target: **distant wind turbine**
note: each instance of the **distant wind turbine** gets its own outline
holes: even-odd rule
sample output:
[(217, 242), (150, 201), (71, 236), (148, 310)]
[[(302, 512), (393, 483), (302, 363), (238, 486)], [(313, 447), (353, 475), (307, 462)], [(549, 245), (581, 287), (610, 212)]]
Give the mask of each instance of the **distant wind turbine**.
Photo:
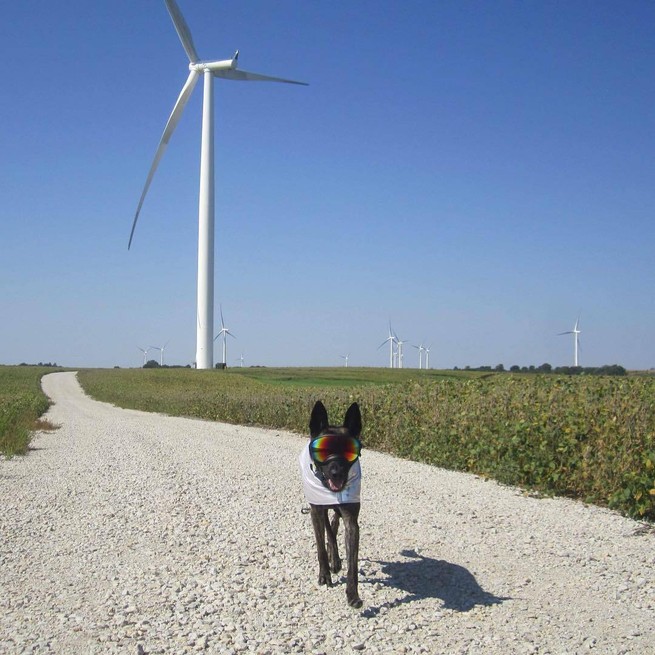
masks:
[(221, 329), (214, 339), (215, 340), (222, 336), (222, 361), (223, 365), (226, 365), (227, 359), (227, 337), (228, 335), (236, 339), (236, 338), (225, 325), (222, 310), (222, 306), (219, 306), (221, 323)]
[(244, 360), (244, 356), (242, 352), (238, 360), (240, 363), (240, 367), (243, 367)]
[(340, 357), (345, 360), (345, 367), (348, 367), (349, 359), (349, 354), (345, 354), (347, 355), (341, 355)]
[(151, 347), (149, 347), (145, 349), (138, 347), (137, 348), (143, 352), (144, 356), (143, 367), (147, 362), (147, 354), (149, 351)]
[(423, 353), (425, 350), (424, 345), (423, 347), (422, 342), (419, 346), (413, 345), (412, 347), (416, 348), (418, 350), (419, 356), (419, 370), (422, 369), (422, 359)]
[(577, 367), (579, 366), (578, 352), (579, 350), (579, 335), (581, 332), (579, 329), (579, 316), (574, 326), (573, 330), (560, 333), (557, 335), (574, 334), (574, 366)]
[(389, 368), (394, 368), (394, 346), (396, 342), (396, 338), (393, 332), (391, 327), (391, 323), (389, 321), (389, 336), (378, 346), (378, 350), (388, 342), (390, 346), (390, 361)]
[(167, 342), (161, 347), (155, 346), (151, 346), (148, 348), (155, 350), (159, 350), (160, 352), (160, 366), (163, 366), (163, 359), (164, 351), (166, 347), (169, 343)]
[(398, 368), (403, 368), (404, 362), (403, 345), (408, 342), (401, 340), (394, 334), (397, 346), (397, 356)]
[(305, 83), (238, 70), (238, 49), (231, 59), (216, 61), (202, 61), (197, 53), (187, 24), (175, 0), (165, 0), (167, 8), (189, 61), (189, 74), (177, 100), (163, 132), (144, 186), (134, 218), (128, 245), (128, 250), (131, 245), (139, 215), (155, 172), (200, 76), (204, 78), (204, 89), (202, 119), (200, 178), (197, 301), (197, 330), (196, 367), (200, 369), (211, 369), (213, 364), (214, 292), (214, 139), (213, 78), (242, 81), (266, 81), (306, 85)]
[(431, 347), (432, 346), (428, 347), (425, 347), (424, 350), (426, 354), (426, 362), (425, 369), (428, 370), (429, 368), (429, 355)]

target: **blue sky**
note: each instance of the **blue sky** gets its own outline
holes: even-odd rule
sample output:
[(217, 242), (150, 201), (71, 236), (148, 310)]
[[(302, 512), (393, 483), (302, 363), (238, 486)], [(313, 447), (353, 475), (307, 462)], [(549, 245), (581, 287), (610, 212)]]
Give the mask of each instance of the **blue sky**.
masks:
[[(386, 366), (388, 321), (402, 340), (431, 345), (431, 367), (572, 364), (573, 339), (556, 333), (571, 329), (580, 316), (581, 365), (621, 364), (629, 368), (655, 368), (655, 111), (655, 4), (651, 2), (490, 2), (402, 0), (264, 1), (177, 0), (203, 59), (228, 59), (238, 47), (242, 69), (310, 82), (310, 87), (221, 81), (216, 82), (216, 302), (237, 339), (229, 341), (228, 364), (235, 365), (241, 352), (247, 365), (343, 365), (346, 352), (351, 365)], [(0, 364), (49, 361), (69, 366), (137, 366), (143, 361), (138, 347), (166, 344), (165, 363), (190, 364), (195, 355), (198, 177), (202, 88), (199, 84), (170, 143), (145, 202), (131, 250), (126, 250), (132, 219), (161, 132), (188, 73), (187, 59), (162, 0), (24, 1), (3, 6), (0, 24), (1, 119), (0, 124)], [(405, 366), (418, 366), (417, 350), (406, 347)]]

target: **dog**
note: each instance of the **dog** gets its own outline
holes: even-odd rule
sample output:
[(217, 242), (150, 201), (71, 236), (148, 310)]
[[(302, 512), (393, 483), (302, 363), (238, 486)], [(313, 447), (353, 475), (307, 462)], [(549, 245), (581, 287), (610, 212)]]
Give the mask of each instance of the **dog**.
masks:
[[(317, 401), (312, 411), (309, 424), (310, 442), (304, 447), (299, 459), (305, 496), (310, 505), (310, 511), (316, 541), (319, 569), (319, 585), (332, 586), (331, 573), (338, 573), (343, 565), (338, 551), (337, 538), (340, 518), (344, 521), (347, 570), (346, 596), (349, 605), (355, 608), (363, 606), (358, 591), (359, 512), (360, 506), (361, 470), (359, 459), (361, 450), (360, 436), (362, 427), (360, 408), (355, 402), (347, 410), (342, 427), (329, 425), (327, 410), (321, 401)], [(328, 510), (333, 510), (332, 519), (328, 517)]]

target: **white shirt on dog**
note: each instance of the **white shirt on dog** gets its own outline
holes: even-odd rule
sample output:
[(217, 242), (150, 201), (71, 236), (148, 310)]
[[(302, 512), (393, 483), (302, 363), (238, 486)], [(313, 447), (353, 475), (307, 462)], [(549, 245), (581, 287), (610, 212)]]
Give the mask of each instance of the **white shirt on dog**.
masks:
[(305, 497), (310, 504), (319, 505), (334, 505), (360, 502), (361, 476), (361, 468), (359, 458), (350, 468), (346, 484), (342, 491), (334, 492), (325, 487), (313, 471), (311, 458), (308, 445), (301, 450), (299, 461)]

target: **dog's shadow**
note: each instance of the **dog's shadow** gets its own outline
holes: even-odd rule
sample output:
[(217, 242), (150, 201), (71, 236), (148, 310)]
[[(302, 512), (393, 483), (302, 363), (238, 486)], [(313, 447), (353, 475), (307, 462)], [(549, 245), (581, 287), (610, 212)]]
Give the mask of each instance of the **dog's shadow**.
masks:
[(440, 598), (443, 602), (443, 608), (461, 612), (468, 612), (476, 606), (489, 606), (498, 604), (510, 598), (498, 597), (482, 589), (472, 574), (464, 567), (441, 560), (425, 557), (411, 550), (404, 550), (399, 554), (407, 559), (392, 562), (376, 561), (381, 567), (380, 572), (384, 576), (369, 578), (366, 582), (375, 583), (401, 590), (407, 594), (403, 597), (376, 607), (370, 607), (364, 612), (368, 616), (376, 616), (384, 606), (388, 608), (423, 599)]

